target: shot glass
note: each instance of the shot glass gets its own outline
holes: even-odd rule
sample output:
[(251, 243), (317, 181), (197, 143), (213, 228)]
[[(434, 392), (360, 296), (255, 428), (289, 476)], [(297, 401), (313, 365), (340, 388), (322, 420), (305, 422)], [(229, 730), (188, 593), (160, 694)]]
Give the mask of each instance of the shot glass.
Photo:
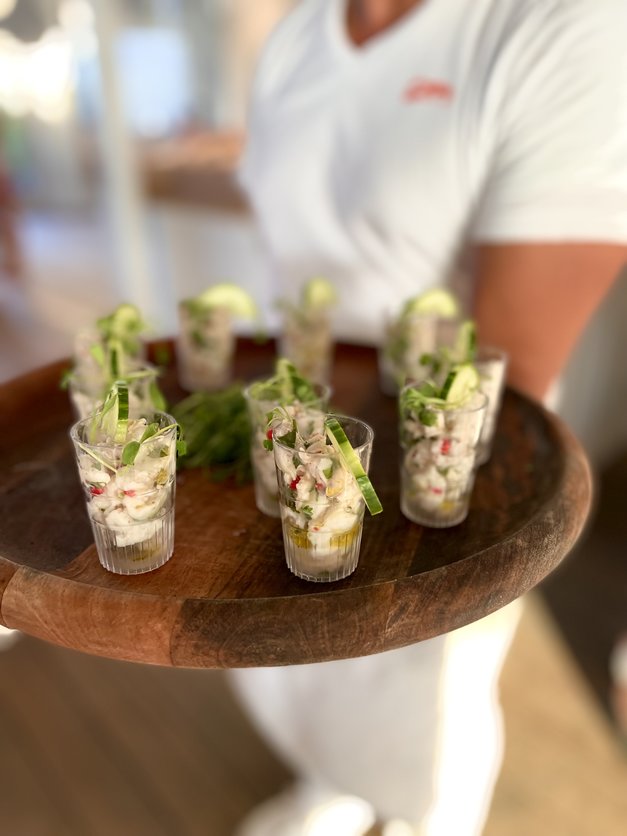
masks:
[(508, 361), (508, 355), (501, 349), (483, 346), (478, 349), (474, 364), (480, 376), (480, 390), (487, 396), (488, 402), (485, 419), (481, 431), (477, 456), (478, 465), (482, 465), (488, 461), (491, 455), (494, 437), (503, 394)]
[(152, 571), (167, 562), (173, 554), (177, 426), (173, 417), (166, 413), (156, 412), (138, 420), (136, 433), (139, 437), (148, 423), (156, 422), (158, 431), (154, 436), (141, 443), (133, 464), (125, 465), (122, 460), (123, 444), (90, 442), (91, 418), (81, 420), (71, 428), (70, 435), (74, 446), (80, 481), (83, 486), (87, 509), (100, 562), (106, 570), (119, 574), (137, 574)]
[(383, 344), (379, 347), (378, 358), (380, 387), (384, 394), (396, 396), (401, 388), (410, 381), (423, 379), (429, 371), (424, 355), (433, 355), (441, 348), (454, 346), (463, 320), (426, 315), (413, 314), (389, 321), (386, 325)]
[(319, 397), (314, 401), (304, 404), (297, 401), (287, 404), (278, 400), (263, 399), (255, 396), (255, 381), (244, 389), (252, 431), (250, 450), (256, 505), (259, 511), (271, 517), (280, 517), (279, 496), (273, 452), (263, 443), (269, 440), (267, 428), (268, 415), (275, 407), (282, 405), (296, 421), (301, 433), (307, 435), (311, 432), (312, 422), (323, 416), (327, 408), (331, 390), (328, 385), (314, 384), (315, 391)]
[[(428, 527), (441, 528), (457, 525), (467, 517), (477, 466), (478, 445), (487, 407), (487, 396), (477, 391), (464, 407), (452, 408), (439, 404), (429, 404), (417, 409), (400, 410), (401, 478), (401, 511), (409, 520)], [(407, 385), (402, 392), (420, 385), (416, 383)]]
[[(156, 408), (158, 404), (156, 399), (161, 397), (155, 391), (160, 370), (149, 364), (145, 363), (140, 365), (133, 364), (132, 370), (120, 376), (128, 383), (129, 401), (129, 417), (134, 418), (148, 413)], [(99, 375), (88, 378), (76, 372), (69, 380), (68, 387), (69, 395), (75, 417), (79, 421), (93, 414), (96, 409), (101, 405), (112, 382), (106, 379), (101, 370)]]
[[(354, 572), (358, 564), (365, 503), (355, 479), (333, 447), (327, 443), (321, 434), (320, 439), (301, 449), (290, 447), (275, 438), (274, 449), (286, 563), (292, 573), (303, 579), (316, 582), (338, 581)], [(362, 421), (351, 417), (335, 415), (366, 471), (368, 471), (374, 435), (372, 428)]]
[(225, 307), (215, 307), (204, 309), (195, 308), (185, 301), (178, 305), (179, 333), (177, 340), (177, 361), (179, 382), (186, 391), (215, 391), (227, 385), (231, 377), (232, 364), (235, 342), (231, 312)]
[(290, 360), (299, 370), (303, 376), (317, 383), (323, 384), (329, 382), (332, 364), (334, 345), (328, 309), (306, 309), (295, 306), (285, 306), (283, 310), (283, 319), (280, 340), (280, 354)]

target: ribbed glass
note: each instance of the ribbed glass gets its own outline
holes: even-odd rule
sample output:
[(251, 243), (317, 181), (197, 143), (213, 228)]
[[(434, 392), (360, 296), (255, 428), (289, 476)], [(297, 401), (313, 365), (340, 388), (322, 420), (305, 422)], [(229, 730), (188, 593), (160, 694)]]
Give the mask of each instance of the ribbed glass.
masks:
[(284, 515), (282, 521), (284, 546), (287, 565), (292, 573), (305, 580), (316, 582), (327, 582), (340, 580), (354, 572), (358, 564), (363, 525), (363, 515), (350, 531), (331, 535), (329, 542), (322, 547), (311, 542), (308, 537), (307, 532), (294, 526), (290, 519)]
[(138, 522), (128, 526), (112, 528), (92, 519), (91, 524), (99, 559), (103, 567), (109, 571), (126, 575), (143, 573), (155, 570), (165, 564), (172, 556), (174, 545), (174, 503), (172, 502), (166, 512), (161, 516), (150, 520)]
[(458, 524), (464, 521), (468, 515), (470, 500), (474, 483), (474, 472), (470, 474), (462, 489), (456, 493), (455, 498), (448, 498), (434, 506), (425, 504), (423, 493), (416, 490), (413, 478), (414, 474), (401, 463), (401, 483), (400, 504), (401, 510), (405, 517), (414, 523), (433, 528), (447, 528)]

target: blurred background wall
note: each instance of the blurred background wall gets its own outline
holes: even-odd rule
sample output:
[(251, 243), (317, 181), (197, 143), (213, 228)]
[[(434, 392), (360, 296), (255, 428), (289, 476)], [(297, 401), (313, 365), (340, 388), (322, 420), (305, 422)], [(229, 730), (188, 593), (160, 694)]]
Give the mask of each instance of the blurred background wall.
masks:
[(32, 311), (61, 336), (75, 329), (77, 320), (86, 320), (123, 298), (137, 302), (153, 325), (155, 334), (174, 332), (174, 301), (223, 277), (241, 282), (265, 303), (269, 299), (256, 232), (232, 178), (242, 139), (249, 84), (260, 44), (291, 0), (199, 0), (190, 3), (173, 0), (0, 0), (0, 156), (19, 210), (15, 216), (22, 258), (20, 280)]
[[(19, 282), (26, 293), (28, 310), (52, 333), (52, 343), (62, 352), (73, 329), (124, 298), (139, 303), (158, 335), (174, 332), (174, 301), (220, 279), (230, 279), (247, 287), (259, 301), (270, 330), (275, 324), (272, 278), (256, 229), (232, 178), (244, 131), (248, 90), (259, 48), (269, 31), (294, 0), (43, 0), (0, 0), (0, 155), (17, 204), (16, 225), (22, 259)], [(627, 283), (623, 277), (586, 333), (566, 374), (561, 411), (599, 464), (627, 444), (627, 424), (622, 417), (627, 398), (627, 379), (621, 368), (627, 348)]]

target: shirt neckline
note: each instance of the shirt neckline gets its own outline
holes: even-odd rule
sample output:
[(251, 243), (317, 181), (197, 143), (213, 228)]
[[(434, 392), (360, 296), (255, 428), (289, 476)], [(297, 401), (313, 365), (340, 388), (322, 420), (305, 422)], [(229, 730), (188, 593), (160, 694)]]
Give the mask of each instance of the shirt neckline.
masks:
[(417, 20), (424, 18), (425, 12), (433, 5), (432, 0), (425, 0), (406, 12), (403, 16), (389, 26), (360, 45), (355, 44), (350, 37), (347, 28), (348, 0), (328, 0), (329, 21), (333, 39), (338, 50), (348, 59), (355, 61), (365, 59), (370, 55), (374, 54), (388, 46), (399, 43), (404, 40), (416, 24)]

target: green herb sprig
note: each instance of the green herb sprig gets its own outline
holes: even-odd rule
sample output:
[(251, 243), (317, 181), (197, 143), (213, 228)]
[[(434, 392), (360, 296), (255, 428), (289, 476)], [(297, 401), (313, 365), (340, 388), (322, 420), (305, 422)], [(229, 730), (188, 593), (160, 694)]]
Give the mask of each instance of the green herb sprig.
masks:
[(246, 402), (240, 385), (236, 384), (224, 390), (212, 393), (196, 392), (174, 406), (171, 411), (183, 431), (188, 451), (179, 459), (179, 465), (186, 468), (207, 467), (211, 480), (218, 481), (232, 477), (240, 484), (251, 480), (252, 474), (249, 451), (251, 436), (251, 429), (248, 417)]
[(277, 401), (283, 404), (287, 404), (298, 401), (304, 405), (319, 400), (320, 396), (311, 382), (302, 375), (290, 361), (285, 358), (279, 358), (276, 362), (274, 375), (265, 380), (254, 383), (250, 386), (251, 395), (258, 400)]

